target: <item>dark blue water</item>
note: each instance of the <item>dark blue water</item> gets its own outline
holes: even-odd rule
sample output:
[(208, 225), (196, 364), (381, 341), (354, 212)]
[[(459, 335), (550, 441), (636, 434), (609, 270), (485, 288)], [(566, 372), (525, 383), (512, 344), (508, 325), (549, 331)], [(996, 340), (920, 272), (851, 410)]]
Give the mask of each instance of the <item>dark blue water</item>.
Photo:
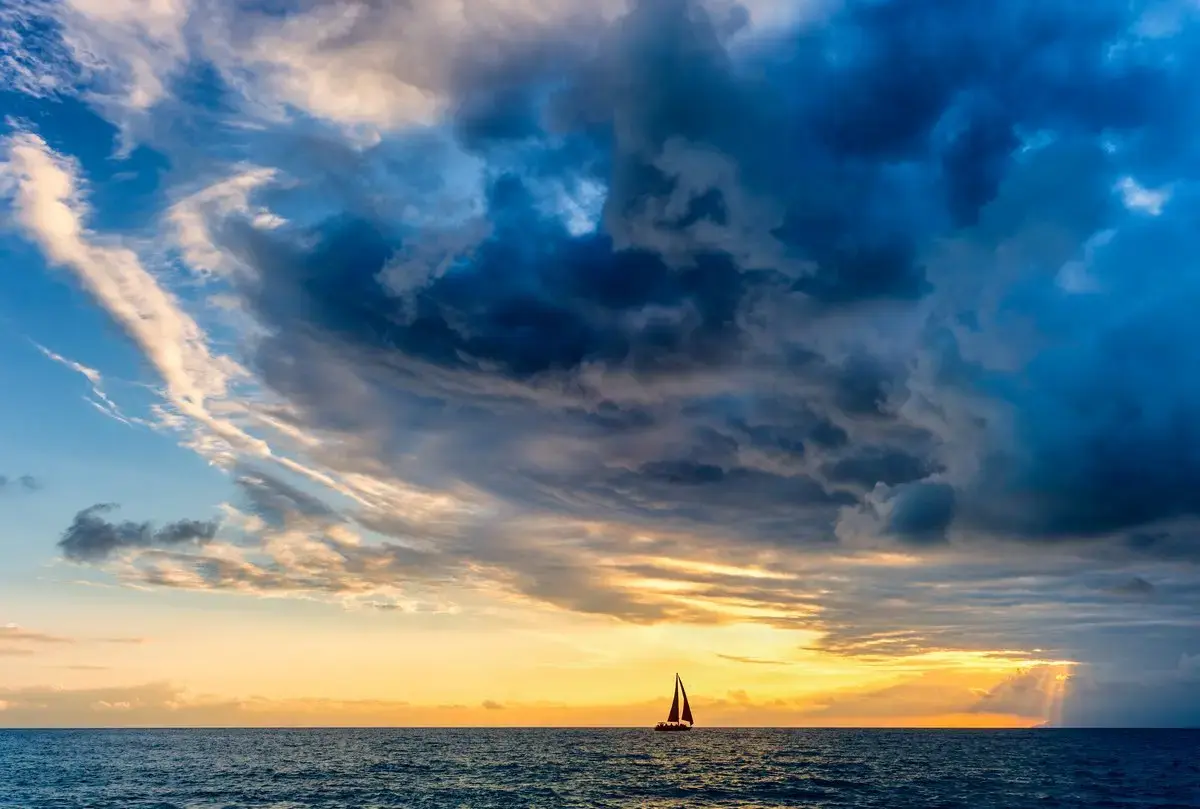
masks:
[(688, 734), (656, 734), (647, 730), (336, 730), (0, 731), (0, 808), (68, 807), (168, 809), (346, 807), (887, 807), (1200, 807), (1200, 731), (945, 731), (701, 729)]

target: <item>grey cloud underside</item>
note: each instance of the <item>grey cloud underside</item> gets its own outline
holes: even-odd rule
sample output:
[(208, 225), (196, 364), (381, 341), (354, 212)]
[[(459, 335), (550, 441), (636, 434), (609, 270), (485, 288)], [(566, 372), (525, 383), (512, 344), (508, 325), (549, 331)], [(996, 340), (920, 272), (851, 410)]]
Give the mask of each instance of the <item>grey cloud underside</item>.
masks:
[[(1028, 655), (1033, 659), (1071, 659), (1119, 668), (1133, 658), (1150, 668), (1172, 667), (1200, 621), (1200, 584), (1192, 571), (1161, 560), (1143, 560), (1136, 578), (1129, 577), (1127, 559), (1081, 558), (1076, 554), (1042, 555), (1032, 564), (992, 546), (989, 556), (942, 549), (942, 557), (903, 567), (862, 559), (779, 558), (772, 579), (728, 569), (690, 569), (659, 561), (698, 553), (730, 565), (753, 564), (753, 557), (734, 553), (727, 541), (720, 546), (679, 545), (667, 537), (635, 541), (619, 531), (590, 531), (557, 524), (547, 526), (519, 518), (457, 522), (433, 536), (387, 511), (355, 513), (353, 522), (395, 539), (369, 543), (350, 541), (327, 529), (343, 524), (344, 517), (314, 510), (306, 495), (262, 473), (251, 473), (239, 479), (246, 505), (262, 500), (264, 488), (275, 498), (278, 522), (263, 535), (246, 537), (240, 558), (206, 553), (204, 548), (147, 551), (138, 558), (139, 580), (159, 585), (268, 594), (321, 594), (338, 597), (370, 597), (369, 606), (393, 610), (401, 607), (380, 598), (381, 592), (406, 593), (454, 582), (460, 587), (487, 580), (507, 585), (513, 592), (570, 610), (613, 616), (632, 622), (679, 621), (718, 623), (731, 620), (721, 609), (750, 606), (761, 612), (757, 620), (782, 628), (821, 630), (821, 648), (837, 653), (881, 660), (935, 650), (967, 650)], [(264, 553), (276, 530), (305, 537), (314, 553), (292, 546), (281, 554)], [(684, 587), (685, 601), (635, 585), (647, 579)]]
[(246, 513), (256, 516), (275, 526), (281, 526), (294, 516), (299, 516), (320, 521), (337, 522), (340, 518), (337, 512), (319, 497), (307, 493), (279, 478), (250, 466), (244, 466), (235, 481)]
[(1041, 555), (1031, 561), (1005, 554), (1002, 546), (991, 548), (990, 555), (950, 556), (905, 569), (867, 569), (845, 578), (822, 602), (821, 623), (828, 634), (823, 643), (828, 649), (858, 656), (893, 657), (934, 649), (964, 649), (980, 651), (1038, 649), (1037, 657), (1083, 661), (1120, 667), (1135, 659), (1146, 667), (1174, 665), (1180, 653), (1195, 644), (1193, 628), (1200, 619), (1200, 583), (1192, 570), (1161, 561), (1143, 563), (1140, 568), (1150, 589), (1129, 594), (1127, 563), (1082, 559), (1073, 555)]
[(148, 522), (110, 521), (104, 516), (118, 507), (114, 504), (96, 504), (77, 513), (73, 521), (60, 538), (58, 546), (66, 559), (83, 562), (100, 562), (119, 552), (131, 549), (166, 548), (204, 545), (214, 539), (219, 526), (216, 521), (180, 520), (157, 527)]
[[(478, 585), (500, 585), (518, 595), (574, 611), (611, 616), (636, 623), (671, 619), (715, 623), (722, 619), (711, 609), (658, 599), (621, 584), (612, 577), (638, 575), (644, 570), (618, 560), (632, 549), (627, 535), (615, 530), (599, 533), (559, 522), (547, 524), (514, 513), (496, 521), (492, 515), (459, 518), (439, 526), (408, 521), (400, 508), (379, 507), (342, 514), (320, 506), (316, 498), (267, 473), (248, 470), (238, 478), (239, 508), (266, 521), (263, 527), (241, 532), (231, 525), (226, 532), (238, 553), (160, 543), (138, 554), (125, 574), (140, 582), (163, 586), (276, 595), (307, 595), (362, 599), (362, 605), (385, 610), (436, 610), (439, 586), (453, 584), (461, 590)], [(383, 541), (363, 542), (340, 531), (349, 525), (383, 534)], [(642, 546), (642, 552), (667, 551), (661, 542)]]

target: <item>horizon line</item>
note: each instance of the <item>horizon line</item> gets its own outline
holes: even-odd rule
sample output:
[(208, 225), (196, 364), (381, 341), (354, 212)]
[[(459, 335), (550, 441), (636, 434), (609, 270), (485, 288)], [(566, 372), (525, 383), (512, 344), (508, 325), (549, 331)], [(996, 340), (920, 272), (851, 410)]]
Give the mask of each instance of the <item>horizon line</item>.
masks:
[[(653, 726), (643, 725), (270, 725), (122, 725), (48, 726), (0, 726), (0, 732), (63, 731), (67, 732), (90, 731), (153, 731), (216, 730), (273, 731), (294, 730), (301, 731), (324, 730), (522, 730), (538, 731), (653, 730)], [(1014, 727), (907, 726), (756, 725), (695, 725), (692, 730), (761, 730), (824, 731), (943, 731), (966, 732), (1023, 732), (1033, 730), (1200, 731), (1200, 725), (1161, 726), (1097, 726), (1075, 725), (1037, 725)]]

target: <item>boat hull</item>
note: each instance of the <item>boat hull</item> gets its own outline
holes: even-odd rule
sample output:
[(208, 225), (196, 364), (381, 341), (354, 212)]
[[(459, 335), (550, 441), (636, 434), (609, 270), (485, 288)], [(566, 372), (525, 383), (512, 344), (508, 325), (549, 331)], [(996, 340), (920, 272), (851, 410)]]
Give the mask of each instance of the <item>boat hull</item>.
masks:
[(690, 731), (692, 726), (680, 723), (660, 723), (654, 727), (654, 730), (660, 732), (673, 732)]

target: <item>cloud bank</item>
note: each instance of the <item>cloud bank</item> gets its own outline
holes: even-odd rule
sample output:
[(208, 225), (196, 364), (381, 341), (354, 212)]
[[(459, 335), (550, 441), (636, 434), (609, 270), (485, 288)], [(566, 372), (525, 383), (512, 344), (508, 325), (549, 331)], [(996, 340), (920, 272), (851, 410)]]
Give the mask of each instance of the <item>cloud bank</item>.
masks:
[[(3, 62), (10, 87), (29, 93), (80, 92), (132, 138), (180, 158), (180, 190), (157, 222), (174, 242), (181, 276), (197, 280), (236, 324), (241, 355), (224, 356), (207, 325), (151, 271), (136, 242), (88, 230), (82, 167), (27, 129), (8, 135), (3, 179), (20, 229), (92, 294), (149, 358), (164, 386), (159, 425), (189, 430), (189, 444), (240, 477), (240, 540), (108, 521), (87, 509), (73, 559), (101, 562), (117, 548), (143, 551), (122, 574), (162, 585), (263, 593), (349, 594), (390, 604), (433, 604), (446, 581), (628, 620), (755, 620), (821, 630), (828, 651), (873, 657), (971, 648), (1066, 657), (1100, 667), (1135, 658), (1164, 678), (1195, 647), (1200, 449), (1190, 347), (1196, 339), (1195, 108), (1186, 89), (1198, 55), (1195, 10), (1180, 3), (1011, 2), (983, 8), (950, 1), (805, 3), (764, 22), (761, 8), (695, 0), (620, 3), (282, 4), (278, 12), (179, 0), (146, 17), (78, 2), (59, 13), (22, 3), (30, 39)], [(187, 145), (158, 123), (186, 108), (195, 120), (220, 121), (210, 146)], [(25, 66), (51, 58), (75, 84), (30, 84)]]

